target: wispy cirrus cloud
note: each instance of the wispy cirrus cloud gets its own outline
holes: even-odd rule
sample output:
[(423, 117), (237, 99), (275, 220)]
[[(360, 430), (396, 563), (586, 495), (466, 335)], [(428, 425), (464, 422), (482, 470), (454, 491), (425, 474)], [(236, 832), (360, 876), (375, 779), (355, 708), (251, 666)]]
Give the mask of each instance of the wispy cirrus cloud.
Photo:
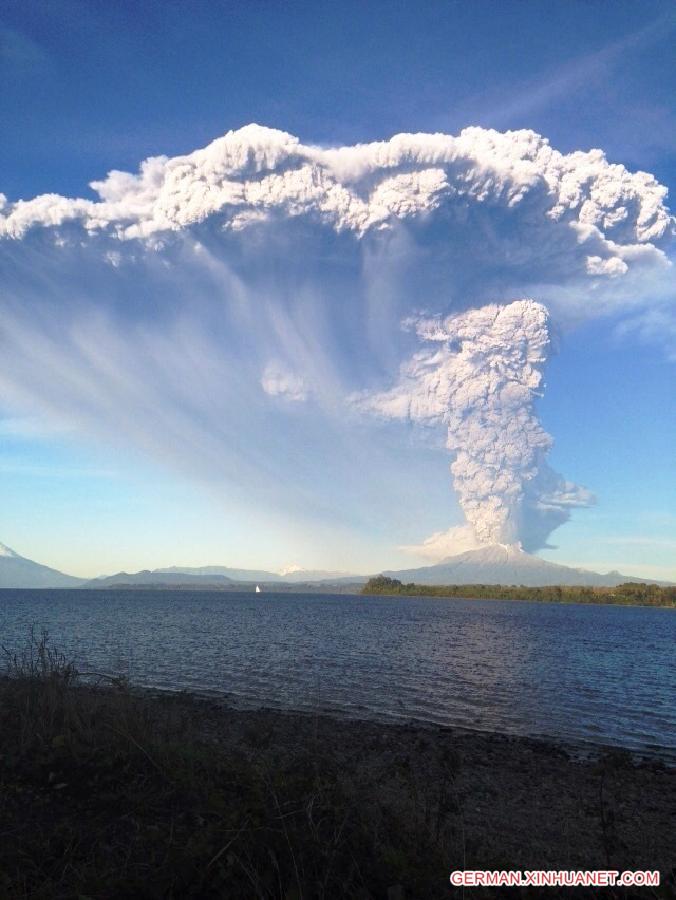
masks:
[(648, 22), (639, 29), (620, 38), (609, 42), (592, 52), (573, 58), (546, 75), (519, 87), (512, 85), (509, 98), (503, 97), (503, 102), (494, 106), (481, 118), (503, 127), (510, 124), (515, 120), (552, 105), (557, 100), (563, 97), (570, 98), (578, 94), (587, 92), (610, 75), (614, 69), (625, 62), (627, 54), (648, 50), (655, 43), (669, 41), (676, 28), (676, 15), (671, 10)]

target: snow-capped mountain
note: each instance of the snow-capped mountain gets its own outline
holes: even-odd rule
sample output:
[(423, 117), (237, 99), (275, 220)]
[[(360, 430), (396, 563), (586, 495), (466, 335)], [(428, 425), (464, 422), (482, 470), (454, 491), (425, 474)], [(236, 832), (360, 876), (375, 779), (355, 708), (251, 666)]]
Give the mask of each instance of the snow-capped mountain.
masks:
[(589, 570), (552, 563), (525, 552), (517, 545), (492, 544), (452, 556), (435, 565), (397, 571), (387, 571), (382, 574), (402, 581), (433, 585), (464, 584), (493, 584), (535, 586), (556, 585), (615, 586), (621, 583), (655, 581), (623, 575), (618, 572), (602, 574)]
[(0, 543), (0, 588), (60, 588), (75, 587), (82, 583), (81, 579), (70, 576), (21, 556), (5, 545)]

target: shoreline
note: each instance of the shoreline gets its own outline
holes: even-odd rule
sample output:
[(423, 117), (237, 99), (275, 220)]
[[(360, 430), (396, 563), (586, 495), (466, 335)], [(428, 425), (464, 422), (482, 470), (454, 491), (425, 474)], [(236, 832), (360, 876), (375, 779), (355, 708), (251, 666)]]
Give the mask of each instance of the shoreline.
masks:
[[(9, 896), (58, 896), (239, 897), (259, 896), (247, 880), (254, 871), (261, 896), (314, 895), (307, 872), (330, 879), (324, 896), (376, 898), (391, 896), (413, 898), (462, 896), (447, 884), (452, 869), (659, 869), (665, 880), (676, 864), (674, 837), (675, 773), (657, 759), (636, 763), (628, 753), (599, 747), (592, 758), (577, 757), (558, 742), (412, 722), (391, 723), (309, 711), (235, 708), (223, 698), (124, 685), (101, 687), (52, 675), (45, 677), (0, 678), (0, 795), (9, 835), (0, 848), (0, 896), (4, 877), (26, 877), (26, 857), (36, 853), (37, 878), (44, 878), (46, 846), (61, 854), (49, 864), (60, 878), (41, 893), (6, 890)], [(135, 877), (153, 878), (170, 885), (149, 894), (139, 892)], [(61, 833), (69, 834), (72, 871), (63, 869)], [(271, 857), (283, 890), (260, 888), (269, 874)], [(600, 896), (575, 889), (549, 889), (549, 897)], [(115, 890), (101, 886), (126, 859)], [(494, 891), (474, 890), (475, 898), (500, 896)], [(632, 894), (616, 889), (605, 896), (628, 897)], [(81, 880), (65, 889), (74, 871)]]
[[(228, 703), (189, 692), (158, 692), (155, 699), (192, 711), (196, 736), (232, 752), (246, 744), (275, 757), (302, 754), (310, 747), (319, 755), (327, 754), (345, 771), (363, 768), (376, 783), (395, 782), (412, 778), (419, 794), (435, 795), (451, 780), (456, 798), (455, 817), (463, 820), (467, 868), (566, 869), (633, 868), (660, 869), (664, 879), (676, 866), (676, 845), (671, 837), (676, 827), (676, 769), (658, 758), (604, 745), (574, 746), (564, 741), (410, 721), (398, 723), (331, 713), (269, 708), (237, 708)], [(457, 856), (452, 864), (462, 867)]]
[(624, 608), (659, 609), (676, 610), (676, 604), (656, 604), (633, 602), (620, 602), (601, 600), (585, 600), (549, 599), (535, 600), (531, 598), (503, 597), (476, 597), (458, 594), (419, 594), (395, 593), (391, 594), (379, 593), (366, 593), (362, 591), (357, 595), (368, 597), (385, 597), (389, 599), (398, 599), (403, 597), (407, 599), (440, 600), (460, 600), (470, 602), (494, 602), (517, 603), (530, 603), (534, 605), (592, 606)]
[(589, 739), (541, 734), (518, 733), (458, 724), (448, 724), (408, 716), (394, 717), (364, 709), (354, 712), (347, 709), (319, 707), (297, 707), (282, 705), (270, 705), (264, 701), (251, 700), (241, 694), (183, 688), (163, 688), (135, 685), (129, 689), (140, 697), (146, 696), (160, 702), (164, 699), (183, 698), (187, 704), (203, 705), (235, 714), (256, 714), (314, 720), (318, 718), (378, 727), (448, 734), (459, 737), (494, 738), (498, 741), (533, 743), (540, 744), (567, 755), (570, 759), (595, 762), (604, 756), (615, 754), (625, 755), (635, 766), (655, 766), (676, 771), (676, 747), (667, 746), (636, 748)]
[(467, 595), (466, 600), (498, 600), (523, 602), (592, 605), (633, 606), (676, 609), (676, 585), (667, 585), (652, 583), (629, 582), (614, 586), (600, 586), (557, 584), (534, 586), (508, 584), (458, 583), (439, 585), (429, 585), (411, 582), (405, 584), (396, 579), (381, 575), (368, 580), (361, 593), (368, 596), (451, 598), (461, 599), (461, 595)]

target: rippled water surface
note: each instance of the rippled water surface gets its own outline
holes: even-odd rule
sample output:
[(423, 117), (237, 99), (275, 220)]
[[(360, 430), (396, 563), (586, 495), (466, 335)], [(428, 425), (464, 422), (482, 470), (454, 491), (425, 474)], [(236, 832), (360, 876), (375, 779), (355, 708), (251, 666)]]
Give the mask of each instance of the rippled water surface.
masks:
[(30, 624), (48, 628), (53, 644), (76, 658), (81, 667), (128, 674), (137, 685), (223, 694), (238, 703), (343, 712), (364, 717), (418, 719), (441, 724), (623, 746), (635, 750), (652, 750), (676, 760), (676, 612), (664, 609), (441, 599), (167, 591), (4, 591), (0, 591), (0, 641), (6, 648), (24, 645)]

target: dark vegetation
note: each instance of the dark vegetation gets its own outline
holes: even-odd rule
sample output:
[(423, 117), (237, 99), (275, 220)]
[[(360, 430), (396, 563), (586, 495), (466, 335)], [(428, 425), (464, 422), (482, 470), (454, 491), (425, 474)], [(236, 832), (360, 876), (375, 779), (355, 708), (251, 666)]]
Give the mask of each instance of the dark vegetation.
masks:
[(449, 852), (448, 816), (453, 806), (453, 760), (449, 760), (449, 779), (430, 796), (418, 792), (412, 771), (402, 771), (401, 787), (407, 815), (380, 793), (366, 772), (342, 771), (333, 759), (315, 743), (289, 754), (262, 752), (254, 744), (265, 744), (265, 733), (252, 735), (253, 744), (227, 750), (196, 736), (190, 705), (132, 692), (124, 679), (108, 679), (108, 687), (84, 683), (73, 665), (50, 646), (46, 632), (39, 638), (32, 633), (29, 647), (22, 655), (7, 654), (7, 674), (0, 679), (0, 898), (23, 898), (130, 898), (335, 898), (404, 897), (396, 883), (405, 881), (409, 897), (445, 896)]
[(676, 608), (676, 586), (663, 586), (641, 583), (626, 583), (615, 587), (579, 586), (557, 586), (529, 587), (525, 586), (484, 584), (447, 585), (441, 586), (410, 583), (405, 584), (398, 580), (382, 575), (369, 579), (362, 591), (363, 594), (370, 594), (467, 598), (472, 599), (493, 599), (567, 603), (586, 603), (654, 606)]
[[(676, 805), (674, 776), (659, 763), (635, 764), (626, 753), (612, 752), (588, 762), (573, 762), (562, 749), (546, 742), (412, 725), (390, 725), (261, 710), (247, 712), (188, 695), (157, 695), (133, 690), (123, 678), (81, 672), (49, 643), (48, 634), (32, 635), (24, 653), (6, 653), (6, 672), (0, 678), (0, 900), (153, 900), (157, 898), (242, 898), (390, 900), (431, 900), (464, 895), (447, 884), (451, 869), (660, 868), (666, 882), (658, 891), (643, 888), (638, 892), (547, 889), (547, 897), (673, 897), (673, 811)], [(539, 897), (541, 891), (471, 890), (472, 898)]]

